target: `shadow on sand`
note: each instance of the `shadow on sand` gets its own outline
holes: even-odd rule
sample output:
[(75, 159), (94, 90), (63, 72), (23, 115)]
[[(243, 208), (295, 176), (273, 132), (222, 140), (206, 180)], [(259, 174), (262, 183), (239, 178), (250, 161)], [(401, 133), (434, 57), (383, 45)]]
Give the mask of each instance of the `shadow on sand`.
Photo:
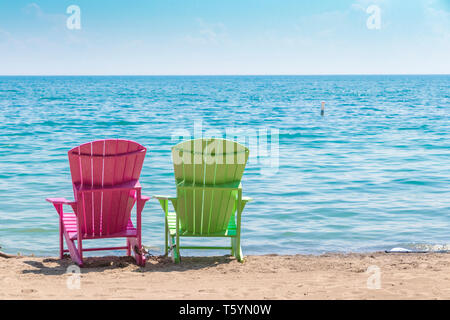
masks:
[[(163, 256), (149, 256), (145, 267), (141, 267), (136, 264), (133, 257), (125, 256), (120, 257), (116, 256), (94, 257), (88, 257), (84, 258), (84, 264), (81, 269), (81, 274), (96, 272), (101, 272), (112, 269), (126, 269), (128, 271), (141, 273), (150, 272), (170, 272), (174, 271), (181, 272), (191, 270), (197, 270), (219, 266), (237, 261), (233, 256), (225, 256), (197, 257), (183, 257), (182, 262), (178, 264), (173, 263), (171, 258)], [(59, 275), (66, 274), (69, 266), (77, 265), (66, 255), (63, 259), (51, 258), (47, 258), (41, 261), (23, 260), (24, 263), (33, 267), (35, 269), (27, 270), (23, 270), (23, 274)]]

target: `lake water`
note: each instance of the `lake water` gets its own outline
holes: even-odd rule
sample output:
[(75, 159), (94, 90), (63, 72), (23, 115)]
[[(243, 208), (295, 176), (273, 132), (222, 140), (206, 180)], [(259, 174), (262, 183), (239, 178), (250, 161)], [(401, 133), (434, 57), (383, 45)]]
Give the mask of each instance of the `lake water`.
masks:
[[(170, 148), (179, 141), (175, 136), (180, 133), (225, 135), (227, 131), (239, 132), (249, 145), (256, 134), (258, 143), (249, 151), (254, 155), (247, 166), (243, 180), (244, 195), (255, 198), (244, 210), (242, 226), (244, 254), (281, 253), (285, 254), (384, 250), (397, 246), (420, 248), (441, 248), (450, 243), (450, 75), (437, 76), (334, 76), (114, 77), (0, 77), (0, 246), (4, 252), (56, 256), (58, 252), (58, 219), (55, 209), (44, 200), (47, 196), (73, 198), (67, 155), (69, 149), (84, 142), (107, 138), (122, 138), (136, 141), (149, 148), (140, 180), (145, 194), (175, 194)], [(156, 200), (150, 200), (143, 212), (143, 243), (160, 253), (164, 240), (163, 213)], [(321, 100), (326, 102), (325, 117), (320, 116)], [(266, 132), (268, 137), (267, 147), (263, 144)]]

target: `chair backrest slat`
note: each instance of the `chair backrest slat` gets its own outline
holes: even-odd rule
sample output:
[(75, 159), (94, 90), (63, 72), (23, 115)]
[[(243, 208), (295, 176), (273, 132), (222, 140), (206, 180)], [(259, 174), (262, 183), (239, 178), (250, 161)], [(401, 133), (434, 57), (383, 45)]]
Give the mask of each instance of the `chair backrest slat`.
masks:
[[(119, 232), (122, 226), (121, 222), (123, 218), (122, 216), (124, 209), (124, 202), (127, 202), (127, 192), (121, 191), (112, 191), (112, 205), (110, 209), (110, 213), (109, 217), (110, 219), (111, 233)], [(115, 163), (114, 180), (115, 184), (124, 182), (124, 174), (125, 170), (126, 158), (122, 157), (117, 157)], [(128, 142), (123, 140), (117, 140), (117, 154), (123, 154), (128, 152)]]
[[(83, 235), (89, 234), (93, 234), (92, 214), (93, 214), (92, 198), (92, 194), (83, 194), (81, 199), (82, 207), (82, 211), (79, 220), (81, 223)], [(79, 157), (80, 166), (81, 170), (81, 186), (91, 186), (93, 181), (92, 174), (91, 157)], [(83, 144), (78, 149), (79, 154), (91, 154), (91, 144)]]
[[(96, 141), (92, 143), (92, 155), (97, 156), (92, 158), (93, 172), (93, 176), (92, 181), (95, 186), (103, 186), (103, 158), (102, 158), (104, 150), (104, 141)], [(96, 194), (92, 193), (93, 201), (93, 210), (92, 208), (93, 216), (93, 227), (92, 234), (101, 234), (101, 224), (103, 217), (102, 203), (103, 199), (103, 194)]]

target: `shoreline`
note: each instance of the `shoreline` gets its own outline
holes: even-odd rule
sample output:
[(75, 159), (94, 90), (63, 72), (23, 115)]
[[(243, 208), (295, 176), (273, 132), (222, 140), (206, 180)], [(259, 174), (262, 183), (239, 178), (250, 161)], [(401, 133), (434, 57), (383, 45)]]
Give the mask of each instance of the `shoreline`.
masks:
[(246, 257), (243, 264), (228, 256), (202, 257), (184, 257), (180, 265), (173, 264), (169, 257), (151, 256), (145, 268), (137, 267), (132, 257), (87, 257), (80, 274), (67, 274), (73, 264), (70, 258), (66, 258), (21, 256), (8, 258), (0, 258), (0, 299), (196, 299), (203, 300), (216, 299), (220, 300), (227, 299), (241, 300), (246, 299), (396, 299), (450, 299), (450, 253), (401, 253), (389, 254), (382, 252), (349, 254), (334, 253), (318, 255), (278, 255), (274, 254)]

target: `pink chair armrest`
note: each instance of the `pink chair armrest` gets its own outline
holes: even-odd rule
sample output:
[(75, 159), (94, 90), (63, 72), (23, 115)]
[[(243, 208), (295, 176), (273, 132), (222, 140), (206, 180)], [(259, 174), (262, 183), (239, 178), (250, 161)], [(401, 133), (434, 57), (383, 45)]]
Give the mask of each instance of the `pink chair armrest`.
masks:
[[(151, 198), (152, 197), (148, 196), (141, 195), (140, 201), (142, 201), (146, 202), (151, 199)], [(136, 200), (137, 196), (135, 193), (134, 195), (130, 195), (130, 197)]]
[(67, 200), (68, 199), (62, 198), (46, 198), (46, 202), (47, 201), (54, 204), (62, 204), (71, 205), (76, 204), (76, 202)]

